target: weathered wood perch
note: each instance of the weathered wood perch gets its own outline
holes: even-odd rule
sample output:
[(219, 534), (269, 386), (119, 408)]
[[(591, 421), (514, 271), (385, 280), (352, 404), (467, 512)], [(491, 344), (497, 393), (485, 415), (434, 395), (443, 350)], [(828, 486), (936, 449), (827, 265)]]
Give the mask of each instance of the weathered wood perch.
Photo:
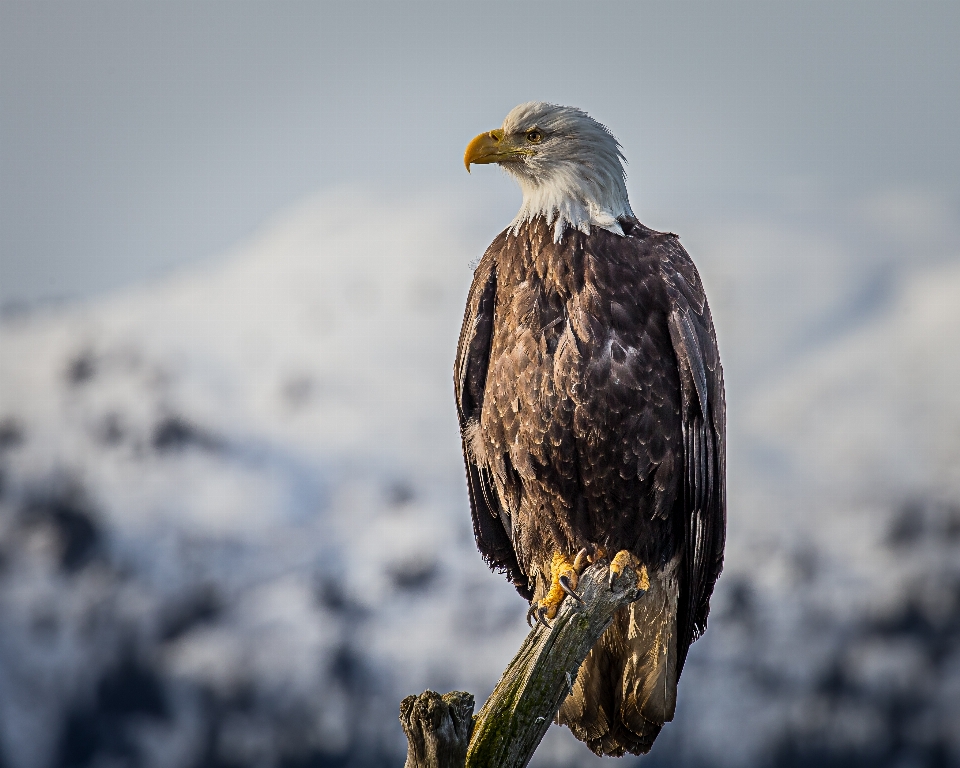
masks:
[(407, 768), (525, 768), (557, 713), (588, 653), (610, 623), (616, 611), (639, 597), (637, 574), (628, 567), (609, 587), (609, 563), (602, 561), (589, 567), (581, 576), (578, 589), (584, 600), (582, 605), (569, 598), (565, 600), (550, 629), (537, 625), (529, 634), (480, 712), (473, 717), (474, 698), (470, 693), (454, 692), (442, 696), (432, 691), (405, 698), (400, 706), (400, 721), (408, 740)]

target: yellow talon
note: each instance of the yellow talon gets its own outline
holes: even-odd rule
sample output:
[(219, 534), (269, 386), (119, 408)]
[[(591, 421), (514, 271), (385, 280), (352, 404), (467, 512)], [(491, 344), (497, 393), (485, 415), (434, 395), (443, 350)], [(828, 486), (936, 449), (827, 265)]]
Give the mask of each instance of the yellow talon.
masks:
[(605, 551), (602, 547), (591, 545), (580, 550), (576, 556), (573, 566), (579, 575), (587, 566), (602, 559), (606, 556)]
[(556, 551), (552, 557), (550, 586), (545, 596), (537, 604), (531, 604), (527, 617), (528, 625), (534, 620), (547, 626), (546, 620), (555, 618), (564, 599), (568, 596), (583, 604), (583, 598), (575, 591), (578, 585), (580, 574), (591, 564), (605, 556), (604, 550), (592, 544), (584, 548), (572, 559), (562, 552)]
[(646, 566), (644, 564), (640, 569), (637, 583), (638, 589), (644, 592), (648, 591), (650, 587), (650, 583)]
[(626, 550), (622, 550), (616, 554), (610, 566), (610, 578), (609, 580), (611, 589), (615, 579), (619, 577), (626, 568), (633, 568), (637, 573), (637, 588), (641, 591), (648, 591), (650, 584), (647, 569), (645, 565), (641, 565), (635, 556), (630, 552)]
[(558, 550), (553, 556), (551, 567), (551, 586), (546, 596), (538, 603), (546, 619), (552, 619), (556, 616), (560, 606), (567, 595), (560, 583), (560, 577), (566, 577), (570, 589), (576, 589), (578, 581), (578, 574), (573, 564), (567, 556)]

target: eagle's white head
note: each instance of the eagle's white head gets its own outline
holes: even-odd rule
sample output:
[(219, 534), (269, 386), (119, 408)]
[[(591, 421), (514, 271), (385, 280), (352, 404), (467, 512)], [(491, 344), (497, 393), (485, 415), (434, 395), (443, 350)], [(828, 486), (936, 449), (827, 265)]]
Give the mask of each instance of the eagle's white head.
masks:
[(541, 102), (529, 102), (515, 107), (506, 117), (501, 128), (482, 133), (472, 140), (466, 149), (464, 161), (469, 172), (471, 164), (496, 163), (517, 179), (523, 194), (523, 203), (512, 225), (514, 234), (524, 222), (543, 215), (548, 224), (554, 224), (554, 238), (558, 243), (566, 227), (570, 226), (588, 234), (592, 225), (623, 236), (617, 218), (633, 215), (625, 184), (624, 157), (619, 143), (609, 130), (580, 109)]

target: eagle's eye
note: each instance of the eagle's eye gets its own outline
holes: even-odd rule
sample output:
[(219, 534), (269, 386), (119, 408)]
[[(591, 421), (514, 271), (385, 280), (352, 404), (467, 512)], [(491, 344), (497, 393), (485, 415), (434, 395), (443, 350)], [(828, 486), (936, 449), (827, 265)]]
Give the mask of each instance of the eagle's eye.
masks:
[(526, 138), (530, 143), (537, 144), (541, 142), (543, 137), (541, 132), (535, 129), (530, 131), (526, 134)]

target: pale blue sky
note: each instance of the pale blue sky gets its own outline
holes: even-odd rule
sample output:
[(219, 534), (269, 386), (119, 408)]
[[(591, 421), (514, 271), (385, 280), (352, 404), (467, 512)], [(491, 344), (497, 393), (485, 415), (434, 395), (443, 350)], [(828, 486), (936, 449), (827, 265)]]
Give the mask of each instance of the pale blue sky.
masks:
[(8, 307), (35, 301), (82, 296), (147, 278), (175, 265), (217, 254), (249, 234), (268, 217), (315, 191), (349, 183), (408, 195), (442, 193), (479, 207), (492, 222), (500, 221), (518, 201), (509, 182), (496, 173), (465, 175), (460, 159), (464, 145), (476, 132), (496, 126), (513, 104), (534, 98), (582, 106), (611, 127), (626, 148), (634, 209), (656, 226), (678, 230), (699, 211), (732, 209), (797, 218), (843, 200), (890, 188), (920, 189), (956, 207), (960, 189), (960, 4), (910, 2), (491, 2), (477, 3), (161, 2), (2, 2), (0, 6), (0, 302)]

